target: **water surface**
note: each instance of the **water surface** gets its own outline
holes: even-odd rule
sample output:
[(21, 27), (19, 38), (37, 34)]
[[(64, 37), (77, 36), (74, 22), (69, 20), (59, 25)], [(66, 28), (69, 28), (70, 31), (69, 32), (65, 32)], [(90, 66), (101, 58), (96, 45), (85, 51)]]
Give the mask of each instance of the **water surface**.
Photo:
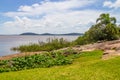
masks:
[(46, 42), (48, 38), (54, 39), (55, 38), (59, 38), (57, 39), (62, 38), (66, 39), (64, 40), (72, 41), (78, 38), (78, 36), (37, 36), (39, 35), (35, 36), (36, 35), (32, 36), (31, 35), (29, 36), (9, 36), (5, 35), (7, 36), (0, 36), (0, 56), (3, 56), (11, 54), (20, 53), (18, 52), (13, 51), (9, 50), (13, 47), (16, 47), (22, 45), (32, 43), (38, 43), (38, 41), (41, 41)]

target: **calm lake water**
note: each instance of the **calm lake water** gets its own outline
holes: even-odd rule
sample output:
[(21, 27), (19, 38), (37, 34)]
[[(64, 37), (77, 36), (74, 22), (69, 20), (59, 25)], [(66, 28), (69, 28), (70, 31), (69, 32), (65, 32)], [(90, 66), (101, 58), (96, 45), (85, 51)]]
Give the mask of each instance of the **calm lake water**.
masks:
[(54, 39), (55, 38), (59, 38), (57, 39), (62, 38), (66, 39), (64, 40), (72, 41), (78, 38), (78, 36), (0, 36), (0, 56), (3, 56), (12, 54), (19, 53), (17, 52), (9, 50), (13, 47), (16, 47), (22, 45), (32, 43), (38, 43), (38, 41), (41, 41), (46, 42), (48, 38)]

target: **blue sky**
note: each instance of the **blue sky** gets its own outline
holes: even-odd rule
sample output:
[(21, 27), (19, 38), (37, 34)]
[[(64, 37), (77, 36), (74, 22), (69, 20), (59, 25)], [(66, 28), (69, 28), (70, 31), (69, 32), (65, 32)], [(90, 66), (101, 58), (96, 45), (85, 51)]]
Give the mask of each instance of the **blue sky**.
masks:
[(120, 15), (119, 17), (120, 9), (120, 0), (1, 0), (0, 3), (0, 34), (18, 34), (26, 32), (45, 33), (65, 33), (76, 32), (83, 33), (88, 30), (91, 26), (91, 25), (95, 23), (96, 18), (98, 18), (101, 13), (110, 13), (112, 17), (113, 16), (117, 18), (117, 24), (120, 24)]

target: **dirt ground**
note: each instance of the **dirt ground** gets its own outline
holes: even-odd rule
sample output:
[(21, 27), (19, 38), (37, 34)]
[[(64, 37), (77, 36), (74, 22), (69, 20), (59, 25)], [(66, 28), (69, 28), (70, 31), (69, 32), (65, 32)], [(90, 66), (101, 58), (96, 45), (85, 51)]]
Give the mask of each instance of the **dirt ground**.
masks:
[(76, 47), (74, 47), (75, 50), (86, 51), (90, 51), (100, 49), (98, 50), (103, 50), (104, 52), (102, 58), (103, 59), (105, 60), (116, 56), (120, 56), (120, 40), (113, 40), (115, 41), (110, 41), (95, 43), (82, 46), (78, 47), (80, 46)]

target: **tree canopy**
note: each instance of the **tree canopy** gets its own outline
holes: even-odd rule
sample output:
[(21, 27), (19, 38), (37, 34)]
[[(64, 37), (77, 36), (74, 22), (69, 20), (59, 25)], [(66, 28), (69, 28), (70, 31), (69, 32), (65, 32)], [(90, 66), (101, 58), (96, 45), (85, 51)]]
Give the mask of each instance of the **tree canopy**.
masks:
[(96, 23), (100, 22), (99, 23), (99, 24), (103, 24), (106, 25), (111, 23), (114, 24), (116, 23), (116, 18), (114, 17), (110, 17), (110, 16), (107, 12), (107, 14), (104, 13), (100, 15), (98, 19), (97, 17)]
[(116, 24), (116, 20), (117, 21), (115, 17), (111, 17), (108, 13), (104, 13), (102, 14), (97, 18), (96, 23), (97, 24), (92, 25), (92, 26), (89, 30), (85, 32), (84, 36), (77, 38), (79, 39), (75, 40), (81, 44), (82, 41), (82, 45), (83, 44), (94, 42), (108, 40), (115, 40), (120, 38), (120, 26), (119, 28)]

